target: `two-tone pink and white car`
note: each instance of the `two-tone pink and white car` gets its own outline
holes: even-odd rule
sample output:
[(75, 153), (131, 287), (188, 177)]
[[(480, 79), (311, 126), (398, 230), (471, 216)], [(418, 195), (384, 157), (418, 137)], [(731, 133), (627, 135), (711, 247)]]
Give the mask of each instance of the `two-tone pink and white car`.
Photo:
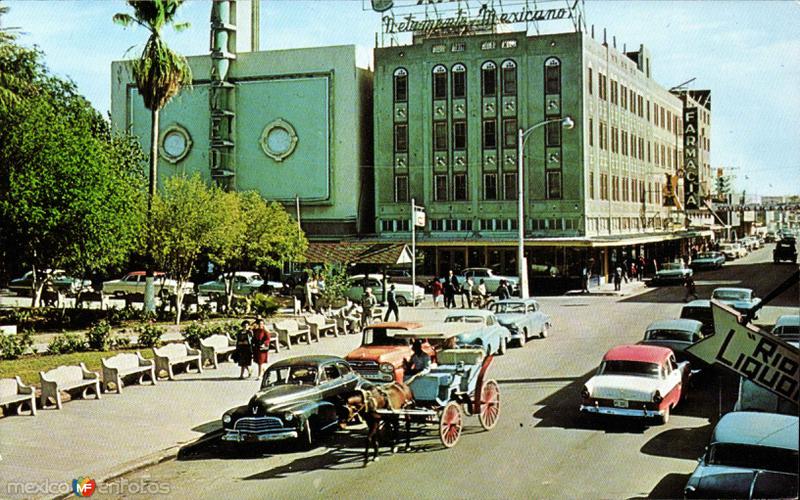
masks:
[(587, 382), (582, 391), (580, 411), (589, 414), (611, 415), (644, 418), (655, 418), (662, 423), (667, 423), (671, 410), (685, 397), (690, 371), (688, 362), (677, 363), (672, 350), (666, 347), (642, 345), (622, 345), (609, 350), (605, 355), (595, 375)]

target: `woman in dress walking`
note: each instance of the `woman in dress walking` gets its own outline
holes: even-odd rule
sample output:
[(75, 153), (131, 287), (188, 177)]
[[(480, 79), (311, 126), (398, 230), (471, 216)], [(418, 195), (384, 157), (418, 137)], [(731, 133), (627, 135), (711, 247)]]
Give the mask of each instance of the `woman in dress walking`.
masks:
[(241, 329), (237, 335), (236, 342), (236, 350), (237, 362), (240, 367), (240, 379), (245, 379), (245, 369), (247, 372), (247, 379), (251, 376), (250, 366), (251, 366), (253, 359), (252, 341), (253, 337), (249, 321), (246, 320), (241, 323)]
[(253, 356), (258, 368), (257, 373), (257, 378), (260, 378), (268, 361), (268, 354), (271, 338), (269, 331), (266, 328), (264, 320), (262, 318), (258, 317), (256, 321), (252, 336), (253, 350)]

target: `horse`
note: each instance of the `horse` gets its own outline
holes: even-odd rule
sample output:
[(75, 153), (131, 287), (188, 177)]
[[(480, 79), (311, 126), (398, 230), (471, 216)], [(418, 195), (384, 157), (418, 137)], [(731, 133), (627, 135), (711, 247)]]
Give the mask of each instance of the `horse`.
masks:
[[(378, 453), (382, 434), (388, 429), (393, 453), (397, 451), (395, 441), (399, 428), (399, 414), (391, 414), (380, 413), (376, 411), (381, 409), (394, 410), (401, 410), (413, 403), (413, 395), (410, 388), (405, 384), (395, 382), (384, 386), (373, 386), (362, 388), (356, 393), (347, 398), (347, 405), (351, 418), (357, 415), (362, 416), (368, 428), (364, 457), (364, 466), (368, 464), (370, 447), (373, 447), (373, 461), (379, 461)], [(410, 448), (410, 421), (406, 418), (406, 448)]]

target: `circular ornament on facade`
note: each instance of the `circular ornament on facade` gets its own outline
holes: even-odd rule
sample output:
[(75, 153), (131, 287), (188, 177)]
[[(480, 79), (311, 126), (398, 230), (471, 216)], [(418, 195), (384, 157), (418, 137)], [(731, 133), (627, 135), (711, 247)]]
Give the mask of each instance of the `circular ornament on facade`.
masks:
[(186, 157), (192, 146), (192, 140), (187, 130), (183, 127), (177, 124), (172, 124), (161, 136), (159, 147), (161, 156), (167, 161), (174, 164), (179, 162)]
[(282, 119), (276, 119), (265, 127), (261, 135), (260, 144), (265, 154), (274, 160), (280, 162), (292, 154), (296, 147), (298, 139), (295, 129), (291, 124)]

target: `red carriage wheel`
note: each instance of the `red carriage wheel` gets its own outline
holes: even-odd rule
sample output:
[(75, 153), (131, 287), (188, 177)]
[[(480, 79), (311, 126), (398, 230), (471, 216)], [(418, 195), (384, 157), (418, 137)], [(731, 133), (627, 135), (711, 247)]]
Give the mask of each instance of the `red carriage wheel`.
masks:
[(453, 447), (459, 440), (463, 426), (463, 419), (461, 405), (455, 402), (449, 402), (445, 407), (440, 416), (440, 439), (443, 445), (447, 448)]
[(480, 409), (478, 417), (480, 425), (486, 430), (490, 430), (496, 425), (500, 411), (500, 389), (498, 384), (493, 380), (488, 380), (482, 387), (480, 393)]

